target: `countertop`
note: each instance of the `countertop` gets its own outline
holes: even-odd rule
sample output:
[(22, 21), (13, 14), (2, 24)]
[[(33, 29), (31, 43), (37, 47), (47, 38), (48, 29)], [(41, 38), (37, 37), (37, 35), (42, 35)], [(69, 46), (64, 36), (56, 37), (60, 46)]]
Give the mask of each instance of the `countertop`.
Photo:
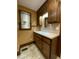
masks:
[(33, 31), (36, 33), (41, 35), (50, 39), (54, 39), (54, 38), (59, 36), (59, 32), (52, 32), (54, 33), (49, 32), (39, 31)]

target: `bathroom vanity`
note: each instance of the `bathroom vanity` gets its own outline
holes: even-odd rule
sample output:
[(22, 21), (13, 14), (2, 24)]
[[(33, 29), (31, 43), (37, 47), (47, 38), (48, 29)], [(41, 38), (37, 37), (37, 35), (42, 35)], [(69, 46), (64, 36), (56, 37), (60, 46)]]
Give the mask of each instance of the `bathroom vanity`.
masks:
[(56, 59), (57, 55), (56, 53), (57, 51), (57, 42), (59, 35), (58, 33), (50, 33), (39, 31), (35, 31), (34, 33), (34, 37), (35, 43), (39, 49), (45, 57), (47, 59)]

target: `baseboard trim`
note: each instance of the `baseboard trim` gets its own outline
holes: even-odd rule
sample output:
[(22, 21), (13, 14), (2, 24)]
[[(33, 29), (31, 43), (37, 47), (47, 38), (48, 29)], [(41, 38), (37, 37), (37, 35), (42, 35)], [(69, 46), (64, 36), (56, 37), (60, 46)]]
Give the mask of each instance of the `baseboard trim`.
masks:
[(31, 44), (35, 42), (33, 41), (31, 42), (20, 45), (19, 51), (17, 51), (17, 56), (21, 54), (20, 51), (21, 48)]
[(33, 43), (35, 42), (33, 41), (31, 42), (20, 45), (20, 48), (24, 47)]
[(20, 51), (18, 51), (17, 54), (17, 56), (20, 55)]
[(17, 56), (20, 55), (20, 47), (18, 52), (17, 50)]

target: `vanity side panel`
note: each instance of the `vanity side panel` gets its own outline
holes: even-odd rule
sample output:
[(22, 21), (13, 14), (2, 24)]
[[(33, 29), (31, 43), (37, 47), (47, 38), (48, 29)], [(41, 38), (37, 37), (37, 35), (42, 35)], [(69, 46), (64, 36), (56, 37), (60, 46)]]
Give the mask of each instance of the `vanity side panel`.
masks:
[(56, 59), (57, 55), (56, 56), (57, 44), (57, 40), (59, 39), (55, 38), (53, 40), (52, 38), (51, 47), (51, 51), (50, 49), (51, 53), (50, 51), (51, 54), (50, 59)]

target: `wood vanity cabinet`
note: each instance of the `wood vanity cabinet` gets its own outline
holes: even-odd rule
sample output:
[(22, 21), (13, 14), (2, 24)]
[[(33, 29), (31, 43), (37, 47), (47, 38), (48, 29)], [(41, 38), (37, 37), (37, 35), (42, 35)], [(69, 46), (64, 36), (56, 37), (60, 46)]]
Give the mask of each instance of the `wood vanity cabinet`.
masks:
[(61, 18), (61, 12), (60, 8), (61, 10), (60, 5), (60, 0), (48, 0), (48, 9), (47, 7), (48, 11), (48, 23), (53, 23), (60, 22)]
[(45, 57), (47, 59), (56, 59), (57, 56), (56, 53), (57, 40), (57, 38), (51, 39), (50, 39), (39, 34), (34, 32), (34, 37), (35, 43), (36, 45)]

